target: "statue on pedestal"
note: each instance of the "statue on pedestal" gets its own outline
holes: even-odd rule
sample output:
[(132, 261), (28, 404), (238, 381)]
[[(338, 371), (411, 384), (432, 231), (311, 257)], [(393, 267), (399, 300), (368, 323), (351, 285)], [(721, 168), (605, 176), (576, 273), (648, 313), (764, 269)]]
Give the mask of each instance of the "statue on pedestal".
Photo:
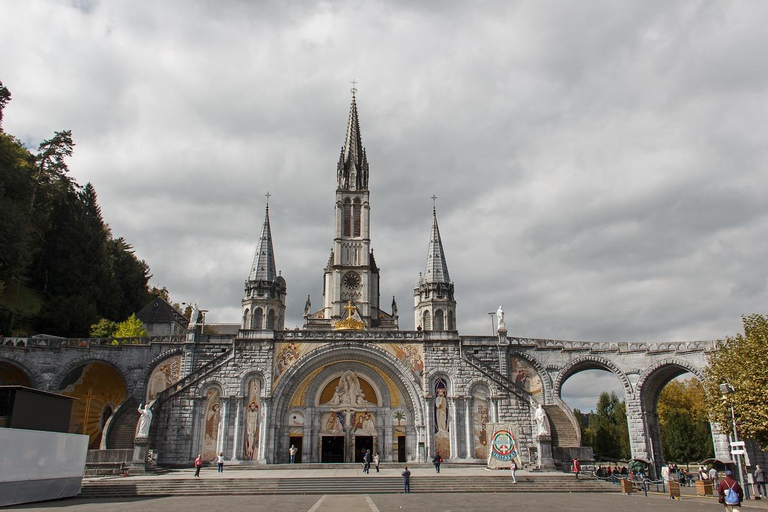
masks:
[(499, 306), (496, 313), (497, 319), (497, 331), (506, 331), (506, 326), (504, 316), (504, 312), (501, 306)]
[(140, 404), (138, 410), (140, 417), (136, 437), (140, 438), (144, 438), (148, 437), (151, 424), (153, 417), (153, 413), (148, 407), (144, 407), (143, 404)]
[(546, 412), (540, 403), (535, 411), (534, 418), (537, 424), (537, 435), (550, 435), (550, 430), (548, 418)]

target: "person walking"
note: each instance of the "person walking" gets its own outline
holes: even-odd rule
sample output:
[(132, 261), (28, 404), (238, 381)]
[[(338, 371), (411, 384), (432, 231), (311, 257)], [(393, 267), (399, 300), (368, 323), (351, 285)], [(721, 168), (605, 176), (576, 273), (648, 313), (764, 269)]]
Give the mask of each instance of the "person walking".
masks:
[(766, 494), (766, 482), (765, 471), (760, 465), (756, 465), (753, 477), (758, 491), (758, 495), (762, 498), (768, 497)]
[(404, 493), (410, 493), (410, 479), (411, 473), (406, 465), (405, 468), (401, 475), (403, 479)]
[(219, 473), (223, 473), (224, 459), (223, 451), (222, 453), (221, 451), (217, 457), (217, 472)]
[(289, 449), (289, 454), (290, 464), (296, 463), (295, 462), (295, 457), (298, 450), (295, 446), (296, 445), (292, 445)]
[(203, 463), (202, 455), (200, 453), (195, 460), (194, 463), (195, 468), (195, 472), (194, 476), (199, 478), (200, 471), (202, 467)]
[(575, 475), (575, 477), (578, 481), (578, 477), (580, 470), (580, 464), (578, 460), (579, 459), (573, 459), (572, 466), (572, 470)]
[(379, 467), (380, 461), (378, 453), (375, 453), (373, 459), (373, 463), (377, 473), (380, 471)]
[(715, 490), (719, 482), (718, 481), (718, 473), (714, 465), (709, 469), (709, 478)]
[(438, 474), (440, 473), (440, 466), (443, 461), (443, 460), (439, 453), (436, 453), (434, 458), (433, 459), (433, 463)]
[(363, 458), (364, 459), (364, 463), (363, 472), (366, 474), (370, 474), (371, 458), (370, 450), (366, 450), (366, 451)]
[(739, 483), (732, 478), (732, 471), (728, 470), (725, 473), (725, 478), (721, 480), (717, 488), (717, 492), (719, 497), (719, 503), (723, 504), (727, 512), (740, 512), (740, 508), (743, 497), (743, 491)]
[(511, 477), (512, 475), (513, 484), (517, 483), (516, 479), (516, 475), (517, 465), (514, 459), (511, 459), (510, 463)]

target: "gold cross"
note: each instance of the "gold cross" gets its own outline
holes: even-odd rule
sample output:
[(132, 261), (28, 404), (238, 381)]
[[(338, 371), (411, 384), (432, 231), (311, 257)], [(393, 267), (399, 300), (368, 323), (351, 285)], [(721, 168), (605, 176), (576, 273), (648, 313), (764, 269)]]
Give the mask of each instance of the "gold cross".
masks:
[(102, 396), (92, 395), (92, 388), (89, 388), (88, 393), (83, 397), (86, 402), (84, 415), (83, 430), (82, 434), (86, 434), (86, 429), (88, 422), (88, 418), (90, 413), (91, 403), (92, 400), (98, 398), (103, 398)]
[(351, 300), (347, 303), (349, 304), (342, 309), (345, 309), (348, 313), (348, 318), (352, 318), (353, 314), (356, 310), (356, 307), (352, 304)]

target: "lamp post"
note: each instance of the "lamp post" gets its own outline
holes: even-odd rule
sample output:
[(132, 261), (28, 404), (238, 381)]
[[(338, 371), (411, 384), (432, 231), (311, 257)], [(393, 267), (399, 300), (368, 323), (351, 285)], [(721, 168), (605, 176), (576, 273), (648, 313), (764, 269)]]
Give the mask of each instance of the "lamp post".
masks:
[[(732, 403), (729, 399), (728, 395), (735, 392), (735, 388), (729, 383), (720, 383), (719, 388), (725, 401), (730, 406), (732, 419), (733, 437), (732, 450), (738, 449), (742, 450), (744, 449), (735, 447), (739, 440), (738, 438), (734, 407)], [(745, 486), (743, 481), (741, 453), (735, 454), (737, 461), (739, 481), (741, 488), (745, 490), (747, 499), (749, 499), (749, 491)]]
[(495, 312), (489, 312), (490, 319), (492, 330), (492, 335), (495, 335), (496, 333), (495, 328), (495, 324), (494, 320)]

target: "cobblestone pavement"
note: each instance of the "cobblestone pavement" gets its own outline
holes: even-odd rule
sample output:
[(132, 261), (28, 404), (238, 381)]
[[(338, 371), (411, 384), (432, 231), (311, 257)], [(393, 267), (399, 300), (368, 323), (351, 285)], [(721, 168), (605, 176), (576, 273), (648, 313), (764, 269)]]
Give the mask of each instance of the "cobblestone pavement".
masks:
[[(48, 512), (59, 509), (68, 512), (173, 512), (241, 510), (251, 512), (359, 512), (443, 512), (528, 510), (535, 511), (568, 511), (581, 510), (593, 512), (609, 511), (698, 512), (720, 512), (725, 510), (714, 498), (701, 498), (685, 496), (680, 500), (673, 500), (663, 495), (652, 494), (647, 497), (634, 495), (587, 493), (530, 493), (452, 494), (413, 494), (335, 495), (182, 497), (85, 500), (76, 498), (6, 508), (2, 510), (18, 510)], [(768, 510), (768, 500), (756, 501), (745, 502), (741, 509), (757, 511)]]

